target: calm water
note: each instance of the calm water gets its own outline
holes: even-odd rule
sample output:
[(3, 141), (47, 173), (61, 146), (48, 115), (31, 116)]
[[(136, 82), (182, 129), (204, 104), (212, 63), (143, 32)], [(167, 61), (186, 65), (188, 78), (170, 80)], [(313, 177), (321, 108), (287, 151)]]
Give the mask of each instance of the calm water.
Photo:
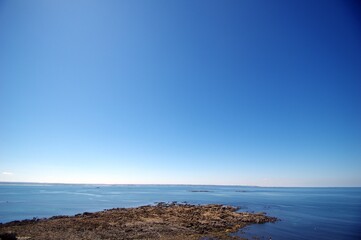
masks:
[[(242, 207), (241, 211), (265, 212), (269, 215), (278, 217), (282, 220), (274, 224), (253, 225), (237, 233), (242, 236), (249, 237), (257, 236), (261, 239), (279, 239), (284, 240), (294, 239), (361, 240), (361, 188), (272, 188), (250, 187), (216, 186), (169, 186), (147, 185), (58, 185), (36, 184), (0, 184), (0, 222), (5, 222), (36, 217), (49, 217), (55, 215), (72, 215), (86, 211), (97, 211), (117, 207), (131, 207), (149, 204), (162, 201), (185, 201), (195, 204), (217, 203)], [(205, 190), (210, 192), (190, 192), (193, 190)]]

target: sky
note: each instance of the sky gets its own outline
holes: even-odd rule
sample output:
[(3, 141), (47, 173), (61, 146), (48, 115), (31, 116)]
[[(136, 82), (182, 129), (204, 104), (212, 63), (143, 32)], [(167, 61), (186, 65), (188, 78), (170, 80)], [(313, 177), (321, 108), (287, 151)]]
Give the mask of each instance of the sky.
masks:
[(278, 186), (361, 186), (361, 6), (357, 1), (311, 0), (300, 1), (236, 0), (51, 0), (0, 0), (0, 181), (17, 182), (140, 184), (200, 184)]

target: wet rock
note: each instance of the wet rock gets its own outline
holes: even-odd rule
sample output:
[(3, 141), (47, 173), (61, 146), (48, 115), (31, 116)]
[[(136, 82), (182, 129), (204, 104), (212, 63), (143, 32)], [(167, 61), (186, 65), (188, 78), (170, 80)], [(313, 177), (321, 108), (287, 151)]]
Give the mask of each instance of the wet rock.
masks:
[(17, 240), (16, 234), (14, 233), (2, 233), (4, 234), (0, 234), (0, 239), (3, 240)]

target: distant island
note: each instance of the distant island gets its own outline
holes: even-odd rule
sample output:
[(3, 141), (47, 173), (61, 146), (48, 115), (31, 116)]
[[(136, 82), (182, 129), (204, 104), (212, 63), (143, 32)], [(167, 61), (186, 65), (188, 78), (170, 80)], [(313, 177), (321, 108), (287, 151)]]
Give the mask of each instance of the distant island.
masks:
[(259, 224), (269, 222), (276, 222), (276, 218), (267, 216), (263, 213), (247, 213), (237, 212), (238, 208), (234, 207), (214, 204), (202, 205), (197, 205), (173, 203), (162, 203), (155, 205), (151, 205), (132, 208), (117, 208), (94, 213), (87, 212), (73, 216), (57, 216), (49, 218), (18, 221), (14, 221), (6, 224), (0, 224), (0, 239), (5, 240), (16, 240), (35, 239), (39, 240), (52, 239), (149, 239), (159, 239), (163, 240), (168, 239), (180, 240), (183, 239), (236, 239), (229, 235), (250, 224)]

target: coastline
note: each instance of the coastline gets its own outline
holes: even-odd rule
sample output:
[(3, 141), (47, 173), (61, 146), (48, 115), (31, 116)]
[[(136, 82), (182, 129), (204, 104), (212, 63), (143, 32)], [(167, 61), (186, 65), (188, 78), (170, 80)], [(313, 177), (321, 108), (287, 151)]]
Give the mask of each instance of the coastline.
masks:
[[(116, 208), (93, 213), (86, 212), (72, 216), (56, 216), (48, 218), (18, 221), (14, 221), (0, 225), (0, 236), (2, 240), (15, 239), (23, 240), (28, 239), (37, 239), (41, 240), (50, 239), (124, 239), (196, 239), (237, 239), (237, 237), (231, 237), (229, 233), (233, 233), (246, 226), (252, 224), (258, 224), (277, 221), (276, 218), (267, 216), (263, 213), (247, 213), (237, 212), (238, 208), (234, 207), (215, 204), (197, 205), (175, 203), (162, 203), (154, 205), (150, 205), (132, 208)], [(8, 238), (5, 239), (4, 234), (8, 234)]]

